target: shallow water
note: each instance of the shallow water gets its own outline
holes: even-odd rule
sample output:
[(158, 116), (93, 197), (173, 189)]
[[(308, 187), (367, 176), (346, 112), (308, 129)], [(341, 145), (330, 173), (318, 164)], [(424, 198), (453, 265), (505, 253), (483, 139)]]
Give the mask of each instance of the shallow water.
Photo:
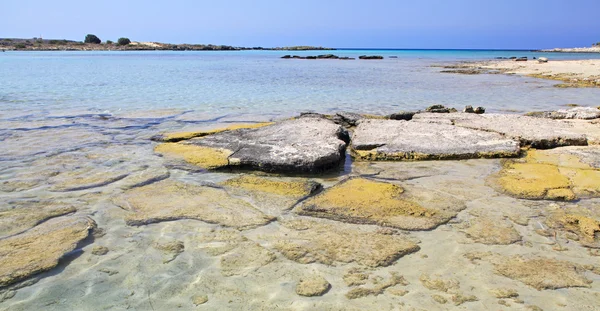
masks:
[[(433, 300), (432, 295), (443, 295), (449, 300), (452, 295), (423, 288), (419, 279), (425, 274), (460, 281), (460, 293), (475, 295), (479, 300), (455, 307), (461, 309), (524, 309), (533, 304), (548, 310), (559, 308), (593, 310), (598, 304), (598, 276), (586, 271), (593, 287), (538, 291), (514, 280), (495, 275), (488, 261), (471, 262), (464, 257), (465, 253), (492, 251), (506, 256), (515, 254), (538, 255), (589, 264), (598, 263), (589, 250), (571, 241), (566, 251), (553, 251), (554, 239), (535, 234), (550, 203), (514, 199), (498, 193), (486, 184), (486, 177), (500, 168), (500, 160), (402, 163), (347, 163), (331, 176), (311, 176), (328, 188), (349, 175), (395, 182), (416, 193), (436, 193), (467, 206), (453, 221), (432, 231), (399, 233), (419, 243), (421, 251), (404, 257), (388, 267), (365, 268), (356, 263), (331, 265), (317, 263), (301, 264), (285, 258), (273, 246), (290, 231), (279, 223), (286, 220), (309, 219), (276, 205), (263, 208), (279, 220), (261, 227), (240, 231), (196, 220), (179, 220), (136, 227), (124, 224), (129, 211), (119, 208), (115, 200), (127, 190), (147, 180), (166, 178), (192, 184), (218, 183), (238, 174), (203, 172), (173, 165), (153, 152), (152, 136), (163, 132), (213, 128), (227, 123), (277, 120), (304, 111), (330, 112), (341, 111), (387, 114), (402, 110), (422, 109), (434, 103), (460, 108), (465, 105), (483, 106), (492, 112), (518, 112), (561, 108), (570, 103), (597, 106), (600, 89), (560, 89), (552, 87), (555, 82), (505, 75), (449, 75), (430, 65), (503, 56), (542, 56), (528, 52), (384, 51), (332, 51), (340, 57), (367, 54), (396, 55), (400, 58), (380, 61), (302, 60), (279, 60), (283, 54), (316, 54), (309, 52), (88, 52), (1, 53), (0, 67), (0, 212), (27, 205), (42, 208), (51, 203), (76, 206), (78, 215), (93, 217), (102, 233), (86, 240), (54, 269), (32, 278), (36, 283), (0, 290), (0, 310), (89, 310), (254, 309), (327, 310), (366, 309), (398, 310), (455, 308), (451, 301), (445, 306)], [(503, 219), (518, 214), (530, 219), (526, 225), (514, 225), (524, 239), (518, 243), (502, 246), (490, 246), (474, 243), (462, 232), (472, 219), (482, 215)], [(371, 276), (370, 287), (386, 281), (394, 271), (406, 277), (405, 296), (394, 295), (391, 291), (350, 300), (344, 295), (350, 290), (342, 278), (352, 268), (364, 269)], [(299, 279), (312, 273), (324, 276), (333, 286), (323, 297), (311, 298), (297, 296), (294, 289)], [(509, 301), (511, 307), (501, 306), (488, 290), (501, 287), (516, 288), (523, 303)], [(379, 226), (346, 224), (317, 218), (316, 221), (333, 229), (355, 230), (364, 233), (380, 230)], [(155, 247), (156, 243), (182, 241), (186, 249), (173, 259)], [(235, 239), (245, 239), (260, 246), (244, 244), (222, 254), (214, 254), (213, 249), (240, 242)], [(92, 255), (92, 248), (99, 245), (109, 247), (105, 256)], [(197, 295), (207, 295), (208, 303), (196, 307), (192, 300)], [(550, 58), (582, 58), (590, 55), (552, 54)], [(231, 256), (243, 258), (232, 268), (223, 266)], [(263, 265), (259, 259), (267, 252), (274, 255), (274, 260)], [(240, 197), (259, 207), (262, 203), (240, 193)], [(583, 206), (598, 206), (598, 200), (581, 200)], [(232, 235), (231, 241), (215, 235)]]

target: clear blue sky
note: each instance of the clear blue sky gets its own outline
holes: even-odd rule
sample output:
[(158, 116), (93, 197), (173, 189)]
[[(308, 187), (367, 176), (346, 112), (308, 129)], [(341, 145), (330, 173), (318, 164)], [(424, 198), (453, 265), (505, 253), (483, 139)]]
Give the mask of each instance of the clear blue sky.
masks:
[(153, 41), (177, 43), (207, 43), (240, 46), (265, 46), (316, 45), (332, 47), (431, 48), (497, 48), (518, 49), (587, 46), (600, 41), (600, 0), (357, 0), (177, 0), (161, 1), (153, 0), (103, 0), (95, 1), (73, 0), (0, 0), (0, 37), (35, 37), (82, 40), (88, 32), (95, 34), (103, 40), (114, 40), (124, 35), (134, 41)]

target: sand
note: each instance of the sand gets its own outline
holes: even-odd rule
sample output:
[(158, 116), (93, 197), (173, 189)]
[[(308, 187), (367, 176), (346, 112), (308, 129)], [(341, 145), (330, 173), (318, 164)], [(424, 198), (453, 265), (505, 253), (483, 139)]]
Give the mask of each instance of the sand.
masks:
[(568, 74), (573, 76), (573, 78), (590, 78), (594, 76), (600, 76), (600, 59), (580, 60), (555, 60), (549, 59), (548, 63), (541, 63), (535, 60), (530, 60), (526, 62), (518, 62), (510, 60), (495, 61), (479, 63), (476, 65), (486, 69), (499, 69), (506, 70), (506, 73), (511, 74), (527, 75), (538, 74), (546, 74), (550, 75), (563, 74)]

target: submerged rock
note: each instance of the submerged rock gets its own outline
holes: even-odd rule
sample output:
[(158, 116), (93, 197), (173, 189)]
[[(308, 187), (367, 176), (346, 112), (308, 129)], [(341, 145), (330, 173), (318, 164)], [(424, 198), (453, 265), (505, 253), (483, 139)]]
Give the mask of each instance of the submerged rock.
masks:
[(564, 231), (572, 233), (576, 235), (576, 238), (583, 246), (596, 248), (600, 248), (600, 214), (592, 212), (592, 209), (586, 208), (578, 208), (560, 209), (551, 214), (547, 219), (545, 223), (552, 229)]
[(169, 180), (165, 180), (142, 187), (131, 189), (115, 200), (116, 204), (132, 212), (124, 219), (128, 225), (137, 226), (158, 222), (182, 219), (195, 219), (210, 223), (220, 224), (224, 226), (243, 229), (261, 226), (271, 222), (274, 218), (264, 214), (245, 201), (237, 198), (231, 197), (225, 190), (212, 187), (189, 184)]
[(407, 121), (383, 120), (365, 120), (359, 124), (354, 133), (351, 148), (352, 153), (357, 159), (372, 160), (434, 160), (475, 158), (484, 157), (488, 158), (499, 157), (513, 157), (518, 155), (520, 151), (518, 142), (504, 137), (498, 134), (462, 128), (450, 125)]
[(328, 265), (335, 265), (341, 263), (349, 263), (354, 262), (369, 267), (389, 266), (404, 255), (416, 252), (420, 249), (415, 243), (403, 237), (354, 228), (341, 227), (311, 221), (293, 220), (281, 222), (281, 225), (288, 229), (285, 233), (276, 239), (275, 248), (287, 258), (294, 261), (304, 264), (316, 262)]
[(514, 243), (521, 240), (521, 236), (510, 223), (505, 222), (500, 219), (483, 218), (479, 218), (472, 222), (471, 226), (465, 230), (465, 233), (476, 242), (491, 245), (506, 245)]
[(322, 118), (311, 118), (307, 117), (284, 121), (271, 125), (255, 129), (241, 129), (222, 132), (200, 138), (192, 139), (178, 143), (167, 143), (156, 146), (155, 151), (162, 154), (181, 158), (190, 163), (208, 169), (214, 169), (224, 167), (233, 167), (255, 169), (265, 171), (298, 172), (314, 172), (326, 170), (337, 166), (345, 159), (344, 154), (346, 146), (347, 133), (341, 126)]
[(397, 285), (405, 286), (409, 284), (404, 277), (399, 275), (395, 272), (391, 272), (390, 278), (384, 281), (379, 281), (375, 283), (373, 287), (366, 287), (364, 286), (360, 287), (356, 287), (347, 292), (345, 296), (349, 299), (355, 299), (364, 297), (369, 296), (378, 296), (384, 293), (387, 289)]
[(592, 155), (600, 152), (600, 147), (596, 146), (588, 147), (573, 147), (550, 150), (530, 150), (524, 159), (511, 160), (504, 162), (502, 171), (490, 177), (491, 184), (496, 185), (499, 190), (508, 194), (520, 198), (531, 199), (573, 200), (579, 197), (600, 197), (600, 168), (587, 164), (585, 155)]
[(3, 238), (23, 232), (51, 218), (75, 212), (76, 208), (72, 206), (64, 204), (48, 202), (26, 202), (21, 206), (17, 206), (7, 210), (0, 211), (0, 238)]
[(221, 183), (232, 195), (250, 197), (254, 205), (260, 210), (268, 214), (277, 214), (284, 210), (291, 209), (297, 202), (318, 191), (323, 187), (317, 182), (301, 179), (287, 179), (277, 178), (259, 177), (251, 175), (243, 175), (238, 177), (230, 179)]
[(539, 290), (546, 289), (555, 289), (573, 287), (590, 287), (591, 281), (584, 276), (586, 269), (574, 263), (548, 258), (541, 258), (527, 259), (520, 256), (515, 256), (511, 257), (504, 257), (497, 259), (494, 263), (495, 269), (495, 273), (521, 282)]
[[(342, 182), (328, 189), (316, 196), (308, 199), (296, 210), (298, 214), (331, 219), (346, 222), (364, 224), (374, 224), (408, 230), (430, 230), (446, 222), (456, 215), (456, 213), (465, 207), (452, 201), (447, 201), (445, 206), (432, 204), (435, 208), (424, 207), (423, 204), (430, 204), (437, 199), (419, 197), (419, 198), (406, 194), (404, 189), (398, 185), (361, 178), (353, 178)], [(459, 206), (449, 206), (455, 204)]]
[(235, 250), (221, 257), (220, 265), (221, 267), (221, 272), (224, 276), (243, 275), (260, 268), (272, 262), (276, 258), (275, 254), (256, 243), (250, 241), (241, 243)]
[(261, 123), (243, 123), (230, 125), (226, 127), (219, 128), (208, 130), (181, 132), (162, 134), (154, 136), (151, 138), (153, 141), (166, 142), (177, 142), (194, 138), (201, 137), (218, 133), (228, 131), (239, 129), (245, 129), (258, 128), (269, 125), (274, 124), (271, 122), (263, 122)]
[(311, 297), (314, 296), (321, 296), (325, 294), (331, 287), (330, 283), (326, 279), (321, 276), (317, 275), (309, 275), (311, 276), (304, 277), (299, 281), (296, 287), (296, 293), (301, 296)]
[(66, 254), (74, 250), (79, 242), (85, 239), (96, 225), (92, 219), (85, 217), (59, 217), (47, 221), (24, 233), (0, 240), (0, 287), (4, 286), (17, 282), (37, 273), (49, 270), (58, 265), (60, 259)]

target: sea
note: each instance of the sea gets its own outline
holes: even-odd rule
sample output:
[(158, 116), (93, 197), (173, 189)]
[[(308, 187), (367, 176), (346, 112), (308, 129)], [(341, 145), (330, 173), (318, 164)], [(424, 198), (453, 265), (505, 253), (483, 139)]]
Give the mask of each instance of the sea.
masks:
[[(213, 223), (191, 219), (162, 222), (141, 226), (128, 226), (124, 220), (134, 212), (116, 203), (133, 188), (164, 179), (201, 186), (226, 180), (238, 175), (230, 172), (209, 172), (175, 164), (153, 152), (155, 134), (208, 129), (236, 124), (281, 120), (305, 112), (329, 113), (350, 112), (385, 115), (401, 111), (422, 110), (436, 103), (462, 110), (465, 105), (486, 107), (486, 113), (519, 113), (565, 108), (569, 105), (599, 106), (600, 88), (555, 88), (556, 81), (497, 74), (466, 75), (442, 73), (440, 66), (503, 57), (546, 57), (551, 60), (600, 58), (600, 54), (545, 53), (524, 51), (341, 49), (333, 51), (248, 51), (8, 52), (0, 53), (0, 246), (15, 233), (27, 232), (61, 208), (72, 207), (74, 212), (56, 218), (89, 217), (98, 225), (95, 233), (62, 257), (57, 267), (0, 290), (0, 310), (200, 310), (199, 300), (207, 310), (332, 310), (367, 309), (396, 310), (401, 307), (434, 310), (441, 308), (421, 285), (424, 272), (460, 279), (461, 290), (475, 293), (480, 300), (464, 307), (482, 310), (494, 308), (498, 300), (488, 293), (488, 286), (518, 288), (521, 299), (549, 311), (564, 303), (574, 310), (593, 305), (594, 296), (585, 291), (539, 291), (493, 274), (491, 268), (468, 263), (463, 255), (468, 251), (488, 250), (465, 242), (465, 235), (451, 224), (438, 230), (410, 233), (410, 237), (420, 241), (421, 252), (378, 270), (351, 265), (299, 264), (274, 251), (273, 245), (291, 230), (283, 228), (278, 221), (299, 217), (285, 207), (267, 211), (279, 220), (253, 230), (228, 229)], [(529, 215), (540, 209), (500, 194), (486, 185), (487, 175), (500, 169), (500, 160), (436, 161), (425, 163), (386, 163), (354, 165), (348, 156), (344, 168), (332, 176), (310, 177), (328, 188), (351, 174), (382, 177), (407, 186), (410, 192), (423, 191), (425, 197), (441, 192), (469, 207), (455, 223), (468, 222), (474, 209), (480, 208), (499, 213), (508, 210)], [(395, 272), (407, 277), (409, 294), (385, 294), (352, 300), (345, 296), (349, 289), (342, 280), (351, 268), (370, 273), (375, 287)], [(527, 251), (549, 253), (546, 238), (532, 233), (542, 219), (523, 229), (524, 246), (493, 247), (494, 252), (513, 254)], [(333, 287), (324, 297), (299, 297), (294, 290), (299, 279), (310, 274), (324, 275)], [(382, 55), (382, 60), (281, 59), (285, 54), (305, 56), (331, 53), (343, 57)], [(353, 232), (380, 230), (367, 225), (349, 225), (320, 219), (330, 227), (323, 238), (342, 227)], [(592, 263), (586, 249), (564, 243), (582, 263)], [(163, 254), (164, 246), (185, 245), (179, 252)], [(26, 208), (37, 216), (19, 216), (19, 208)], [(55, 241), (40, 241), (44, 245), (52, 245)]]
[[(441, 104), (459, 109), (467, 105), (483, 106), (490, 112), (520, 112), (561, 108), (566, 104), (597, 105), (600, 89), (557, 89), (552, 87), (556, 82), (513, 76), (440, 74), (441, 68), (432, 66), (464, 61), (487, 60), (499, 57), (547, 57), (551, 59), (579, 59), (600, 58), (600, 54), (541, 53), (526, 51), (448, 50), (371, 50), (345, 49), (332, 51), (209, 51), (89, 52), (8, 52), (0, 54), (0, 106), (3, 119), (16, 117), (35, 118), (102, 114), (118, 116), (123, 113), (172, 109), (186, 112), (203, 113), (217, 118), (225, 116), (288, 116), (304, 111), (327, 113), (344, 111), (379, 114), (387, 114), (402, 110), (418, 110), (434, 104)], [(385, 60), (310, 60), (280, 59), (285, 54), (305, 56), (329, 53), (350, 57), (365, 55), (383, 55)]]

